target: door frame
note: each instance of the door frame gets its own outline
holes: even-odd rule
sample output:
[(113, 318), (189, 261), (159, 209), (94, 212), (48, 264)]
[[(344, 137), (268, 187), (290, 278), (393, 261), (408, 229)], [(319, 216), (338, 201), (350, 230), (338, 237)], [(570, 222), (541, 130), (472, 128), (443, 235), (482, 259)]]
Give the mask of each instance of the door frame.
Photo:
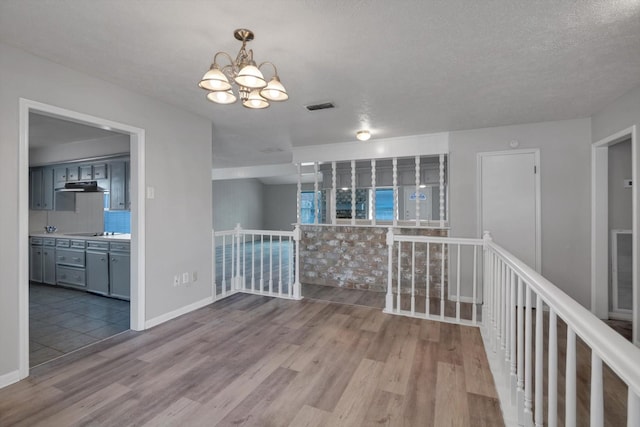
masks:
[[(638, 166), (640, 153), (637, 144), (636, 124), (600, 140), (592, 144), (591, 151), (591, 278), (591, 310), (598, 318), (607, 319), (609, 312), (609, 251), (608, 247), (609, 239), (608, 206), (608, 147), (631, 138), (632, 180), (634, 184), (640, 182)], [(632, 184), (632, 269), (633, 313), (632, 340), (635, 345), (640, 346), (639, 316), (640, 297), (638, 293), (638, 265), (640, 265), (640, 255), (638, 250), (640, 246), (640, 220), (638, 208), (638, 203), (640, 199), (640, 186)]]
[(482, 237), (485, 230), (482, 230), (482, 161), (484, 157), (527, 154), (533, 154), (536, 169), (535, 178), (535, 192), (536, 206), (535, 211), (536, 223), (535, 242), (536, 240), (535, 262), (535, 266), (531, 266), (540, 274), (542, 270), (541, 225), (541, 186), (540, 149), (518, 149), (516, 150), (510, 150), (483, 152), (477, 153), (477, 188), (476, 192), (477, 220), (477, 236)]
[(131, 179), (131, 236), (131, 285), (130, 324), (131, 330), (145, 330), (145, 198), (145, 130), (132, 126), (23, 98), (19, 98), (19, 116), (18, 215), (18, 232), (19, 238), (18, 249), (19, 257), (18, 274), (19, 290), (18, 294), (19, 376), (21, 380), (29, 375), (29, 269), (29, 156), (29, 113), (33, 112), (107, 130), (113, 130), (130, 135)]

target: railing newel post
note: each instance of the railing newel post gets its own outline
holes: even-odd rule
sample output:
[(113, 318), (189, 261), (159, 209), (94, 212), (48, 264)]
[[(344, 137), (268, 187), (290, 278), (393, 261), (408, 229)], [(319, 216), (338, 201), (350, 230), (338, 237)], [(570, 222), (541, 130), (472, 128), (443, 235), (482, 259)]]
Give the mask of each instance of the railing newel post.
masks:
[(295, 282), (293, 285), (293, 298), (298, 300), (302, 299), (301, 291), (300, 274), (300, 256), (299, 247), (301, 239), (301, 229), (299, 223), (294, 226), (293, 236), (295, 248)]
[(386, 243), (388, 247), (388, 276), (387, 289), (384, 312), (389, 313), (393, 313), (393, 295), (392, 291), (393, 271), (392, 273), (393, 265), (393, 253), (394, 235), (393, 228), (389, 226), (386, 236)]

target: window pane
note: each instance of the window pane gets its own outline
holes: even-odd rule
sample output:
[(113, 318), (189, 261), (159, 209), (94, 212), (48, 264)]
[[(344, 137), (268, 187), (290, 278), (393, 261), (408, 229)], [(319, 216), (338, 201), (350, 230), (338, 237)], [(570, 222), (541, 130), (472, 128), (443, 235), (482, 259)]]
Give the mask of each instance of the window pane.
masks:
[(393, 198), (393, 189), (376, 189), (376, 207), (375, 212), (376, 220), (393, 220), (394, 213)]

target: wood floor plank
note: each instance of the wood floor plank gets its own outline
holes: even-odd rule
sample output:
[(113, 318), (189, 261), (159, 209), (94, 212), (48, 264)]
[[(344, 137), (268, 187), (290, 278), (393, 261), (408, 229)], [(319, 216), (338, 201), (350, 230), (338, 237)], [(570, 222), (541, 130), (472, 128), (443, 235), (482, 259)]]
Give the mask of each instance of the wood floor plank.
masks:
[(51, 416), (32, 424), (35, 427), (48, 427), (53, 425), (66, 426), (75, 424), (79, 422), (83, 419), (90, 418), (92, 412), (99, 409), (125, 394), (130, 392), (130, 388), (121, 385), (117, 383), (113, 383), (93, 394), (90, 394), (83, 399), (57, 412)]
[(500, 403), (497, 398), (489, 397), (472, 393), (467, 394), (468, 399), (469, 413), (474, 414), (472, 426), (477, 427), (500, 427), (505, 425), (502, 417), (502, 413), (500, 407)]
[(144, 424), (142, 425), (145, 427), (179, 427), (183, 425), (182, 419), (188, 414), (196, 411), (201, 404), (192, 400), (182, 397), (165, 409), (160, 412), (153, 418)]
[(417, 345), (416, 351), (409, 375), (410, 380), (408, 384), (406, 393), (400, 413), (408, 420), (421, 420), (422, 425), (428, 426), (433, 425), (436, 401), (436, 396), (438, 389), (433, 385), (437, 384), (437, 372), (439, 347), (437, 343), (429, 341), (420, 340)]
[(305, 404), (296, 414), (294, 419), (287, 425), (290, 427), (322, 427), (328, 425), (328, 420), (331, 414), (330, 413)]
[(378, 389), (374, 393), (371, 404), (360, 425), (361, 427), (382, 426), (410, 426), (416, 422), (421, 426), (428, 426), (431, 424), (425, 424), (422, 419), (416, 420), (406, 419), (403, 414), (404, 397)]
[(442, 362), (438, 362), (437, 373), (437, 380), (436, 384), (437, 390), (435, 412), (434, 425), (438, 427), (461, 427), (470, 426), (470, 419), (466, 388), (464, 382), (464, 374), (462, 366), (455, 364)]
[(383, 390), (404, 396), (406, 391), (417, 345), (420, 328), (417, 324), (410, 324), (396, 335), (391, 345), (390, 354), (386, 361), (383, 372), (381, 374), (379, 387)]
[(263, 426), (262, 416), (264, 412), (275, 398), (280, 395), (285, 388), (291, 383), (298, 373), (292, 370), (279, 367), (250, 394), (241, 402), (221, 421), (220, 425), (247, 426)]
[(462, 355), (465, 377), (466, 391), (491, 398), (498, 398), (496, 389), (482, 341), (479, 330), (475, 328), (463, 326), (459, 327), (462, 347)]
[(357, 425), (363, 419), (366, 414), (367, 409), (371, 406), (374, 395), (384, 367), (384, 363), (375, 361), (363, 358), (336, 405), (329, 422), (333, 425)]

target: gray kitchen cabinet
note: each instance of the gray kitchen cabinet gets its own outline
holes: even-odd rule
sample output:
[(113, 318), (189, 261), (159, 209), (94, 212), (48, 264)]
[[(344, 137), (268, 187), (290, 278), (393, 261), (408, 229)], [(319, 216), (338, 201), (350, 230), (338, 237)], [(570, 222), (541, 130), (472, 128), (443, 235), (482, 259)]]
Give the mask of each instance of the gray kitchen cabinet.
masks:
[(67, 181), (78, 181), (79, 179), (79, 167), (77, 166), (71, 166), (67, 168)]
[(67, 169), (68, 168), (60, 166), (62, 167), (55, 167), (54, 172), (55, 182), (57, 183), (66, 182), (67, 180)]
[(53, 209), (53, 196), (54, 192), (53, 175), (53, 170), (50, 168), (32, 168), (30, 171), (30, 208), (34, 210), (49, 210)]
[(86, 286), (88, 291), (104, 295), (109, 295), (109, 256), (108, 252), (109, 246), (109, 242), (95, 241), (88, 241), (86, 252)]
[(109, 263), (109, 277), (110, 295), (116, 297), (126, 299), (130, 299), (130, 244), (127, 242), (110, 242)]
[(100, 179), (105, 179), (108, 177), (107, 170), (107, 165), (105, 164), (97, 164), (93, 165), (93, 179), (97, 180)]
[(55, 239), (51, 238), (43, 238), (44, 243), (42, 251), (43, 275), (43, 282), (47, 284), (56, 285), (56, 271), (55, 248)]
[(56, 239), (56, 283), (66, 285), (77, 287), (86, 287), (85, 272), (85, 240)]
[(126, 189), (127, 185), (126, 174), (126, 162), (122, 161), (119, 161), (110, 163), (110, 210), (127, 210), (127, 202)]
[(92, 170), (92, 166), (90, 165), (82, 165), (84, 166), (80, 166), (80, 180), (92, 180), (93, 178)]
[(42, 254), (43, 250), (42, 243), (42, 239), (38, 238), (31, 238), (30, 253), (30, 261), (29, 280), (35, 282), (43, 282), (43, 261)]

